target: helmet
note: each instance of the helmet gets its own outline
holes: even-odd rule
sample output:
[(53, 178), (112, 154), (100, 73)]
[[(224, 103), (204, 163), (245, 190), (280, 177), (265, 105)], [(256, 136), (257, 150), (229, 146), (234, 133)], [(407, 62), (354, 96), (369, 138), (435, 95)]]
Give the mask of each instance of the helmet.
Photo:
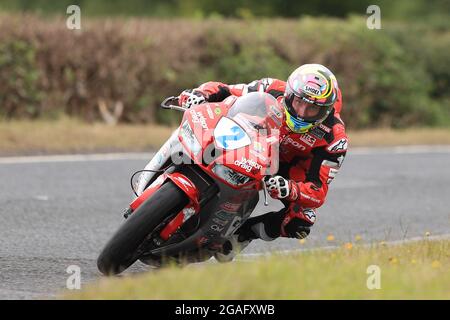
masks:
[(330, 70), (322, 65), (318, 64), (305, 64), (296, 69), (289, 77), (287, 81), (283, 102), (286, 118), (286, 123), (290, 130), (297, 133), (304, 133), (310, 130), (324, 121), (330, 113), (337, 98), (338, 92), (338, 86), (336, 78)]

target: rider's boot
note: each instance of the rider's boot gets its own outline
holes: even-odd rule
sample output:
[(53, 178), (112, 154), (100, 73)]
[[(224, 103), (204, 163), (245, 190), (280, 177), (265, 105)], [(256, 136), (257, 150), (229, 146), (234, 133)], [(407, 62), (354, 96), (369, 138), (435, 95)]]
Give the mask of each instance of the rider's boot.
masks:
[(237, 255), (246, 247), (247, 247), (253, 239), (248, 237), (241, 234), (236, 233), (231, 236), (222, 246), (222, 250), (214, 253), (214, 255), (217, 261), (222, 262), (231, 262), (234, 258)]
[(286, 209), (284, 208), (277, 212), (272, 212), (248, 219), (230, 238), (230, 239), (223, 244), (221, 252), (216, 252), (214, 255), (219, 262), (229, 262), (233, 260), (235, 256), (241, 252), (244, 248), (248, 246), (251, 241), (255, 239), (261, 239), (265, 241), (271, 241), (279, 237), (281, 225), (284, 215)]

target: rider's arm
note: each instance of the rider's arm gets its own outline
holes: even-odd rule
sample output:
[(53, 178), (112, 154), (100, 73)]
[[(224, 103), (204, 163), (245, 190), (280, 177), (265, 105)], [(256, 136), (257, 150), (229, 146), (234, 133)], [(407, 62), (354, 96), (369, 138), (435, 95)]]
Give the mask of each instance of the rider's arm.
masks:
[(296, 182), (299, 189), (299, 197), (297, 200), (301, 205), (302, 207), (313, 208), (318, 208), (324, 203), (328, 190), (328, 186), (332, 181), (338, 172), (346, 155), (348, 141), (344, 131), (339, 135), (327, 146), (313, 149), (313, 156), (306, 178), (304, 182)]
[(203, 84), (194, 90), (199, 91), (205, 95), (207, 101), (212, 102), (218, 102), (222, 101), (226, 98), (231, 95), (237, 96), (241, 96), (253, 92), (266, 92), (276, 97), (283, 95), (285, 88), (285, 82), (280, 80), (269, 78), (264, 78), (260, 80), (255, 80), (248, 84), (232, 84), (230, 85), (219, 82), (213, 82), (211, 81)]

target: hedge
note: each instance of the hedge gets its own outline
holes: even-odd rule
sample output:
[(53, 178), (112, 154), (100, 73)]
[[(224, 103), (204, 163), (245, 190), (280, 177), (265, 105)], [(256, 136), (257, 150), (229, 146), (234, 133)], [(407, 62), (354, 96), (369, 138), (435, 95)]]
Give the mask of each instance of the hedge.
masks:
[(82, 30), (68, 30), (64, 17), (45, 18), (35, 15), (0, 15), (0, 118), (53, 118), (63, 113), (91, 121), (102, 119), (99, 105), (113, 106), (119, 104), (124, 107), (119, 120), (123, 122), (176, 122), (172, 112), (162, 111), (157, 106), (164, 97), (177, 94), (185, 88), (194, 87), (205, 81), (216, 80), (231, 83), (241, 83), (264, 77), (286, 78), (293, 69), (304, 63), (322, 63), (335, 72), (344, 97), (343, 118), (350, 127), (404, 127), (414, 125), (448, 125), (450, 121), (449, 103), (450, 63), (450, 29), (431, 29), (424, 26), (398, 23), (384, 24), (381, 30), (366, 29), (365, 18), (355, 16), (344, 20), (327, 18), (226, 20), (218, 18), (200, 21), (182, 20), (82, 18)]

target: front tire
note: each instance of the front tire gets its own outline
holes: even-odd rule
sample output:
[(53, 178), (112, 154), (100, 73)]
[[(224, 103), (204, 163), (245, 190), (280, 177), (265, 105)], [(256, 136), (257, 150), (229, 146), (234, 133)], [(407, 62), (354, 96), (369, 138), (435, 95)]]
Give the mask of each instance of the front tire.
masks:
[(122, 225), (104, 247), (97, 260), (97, 266), (100, 272), (106, 275), (113, 275), (121, 273), (136, 261), (139, 257), (136, 251), (150, 233), (169, 215), (179, 211), (188, 203), (188, 199), (184, 192), (180, 189), (171, 181), (167, 181), (151, 196), (138, 207)]

